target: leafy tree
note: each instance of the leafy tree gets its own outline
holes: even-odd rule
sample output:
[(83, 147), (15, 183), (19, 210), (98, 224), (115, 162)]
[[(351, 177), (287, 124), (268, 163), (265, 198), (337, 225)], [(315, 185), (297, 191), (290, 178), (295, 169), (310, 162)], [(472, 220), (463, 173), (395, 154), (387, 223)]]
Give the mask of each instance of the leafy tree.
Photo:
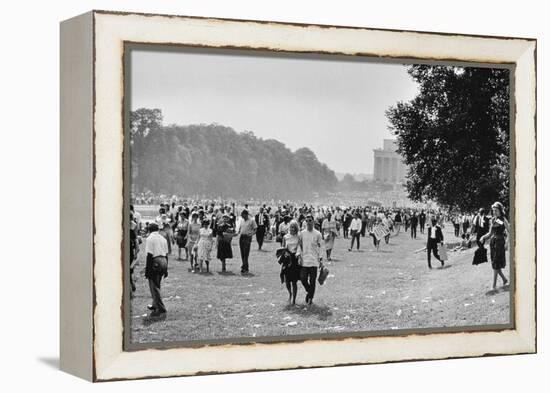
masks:
[(510, 120), (509, 95), (509, 71), (505, 69), (420, 65), (409, 66), (408, 73), (419, 86), (419, 94), (409, 102), (400, 102), (388, 109), (387, 114), (391, 129), (397, 138), (398, 150), (408, 167), (406, 186), (411, 199), (417, 201), (432, 199), (447, 207), (469, 210), (485, 207), (498, 199), (507, 206), (509, 201), (509, 124)]
[[(131, 152), (133, 177), (138, 181), (146, 176), (140, 173), (141, 167), (145, 160), (146, 151), (150, 144), (148, 140), (150, 135), (161, 128), (162, 124), (162, 114), (160, 109), (150, 109), (143, 108), (130, 112), (130, 145)], [(135, 184), (139, 188), (143, 184)]]

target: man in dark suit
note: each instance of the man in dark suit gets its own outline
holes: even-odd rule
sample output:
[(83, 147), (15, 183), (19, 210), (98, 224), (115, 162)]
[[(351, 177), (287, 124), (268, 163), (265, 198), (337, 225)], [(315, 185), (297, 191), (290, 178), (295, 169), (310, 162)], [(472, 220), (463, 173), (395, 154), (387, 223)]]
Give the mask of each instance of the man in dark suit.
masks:
[(437, 226), (437, 222), (434, 218), (431, 222), (432, 225), (428, 228), (427, 235), (427, 256), (428, 266), (430, 269), (432, 268), (431, 263), (431, 253), (433, 252), (434, 257), (441, 262), (441, 265), (444, 266), (444, 261), (441, 260), (438, 253), (438, 245), (443, 243), (444, 238), (442, 232), (441, 228), (438, 224)]
[(263, 244), (266, 231), (270, 227), (269, 222), (269, 216), (264, 212), (264, 208), (260, 206), (259, 213), (255, 215), (255, 220), (257, 227), (256, 233), (256, 237), (258, 245), (258, 250), (261, 250)]
[(411, 238), (417, 239), (416, 238), (418, 222), (418, 217), (414, 211), (410, 219), (411, 233)]
[(480, 208), (478, 213), (474, 219), (473, 224), (473, 229), (476, 236), (476, 241), (479, 247), (481, 247), (480, 238), (486, 234), (489, 230), (490, 226), (490, 222), (489, 218), (485, 214), (485, 208)]
[(424, 211), (425, 210), (422, 210), (418, 217), (420, 228), (420, 232), (423, 233), (424, 233), (425, 222), (426, 220), (426, 215)]

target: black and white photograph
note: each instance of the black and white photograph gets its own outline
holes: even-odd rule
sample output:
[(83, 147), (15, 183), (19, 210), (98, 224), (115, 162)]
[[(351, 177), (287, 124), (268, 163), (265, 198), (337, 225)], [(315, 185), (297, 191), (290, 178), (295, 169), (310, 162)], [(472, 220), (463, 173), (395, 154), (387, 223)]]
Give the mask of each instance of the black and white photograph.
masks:
[(383, 335), (446, 331), (501, 330), (512, 327), (513, 271), (509, 241), (515, 224), (510, 220), (511, 122), (511, 68), (507, 66), (374, 60), (370, 58), (202, 48), (133, 45), (126, 48), (126, 121), (130, 154), (128, 294), (131, 312), (128, 318), (131, 344), (279, 341), (295, 338)]

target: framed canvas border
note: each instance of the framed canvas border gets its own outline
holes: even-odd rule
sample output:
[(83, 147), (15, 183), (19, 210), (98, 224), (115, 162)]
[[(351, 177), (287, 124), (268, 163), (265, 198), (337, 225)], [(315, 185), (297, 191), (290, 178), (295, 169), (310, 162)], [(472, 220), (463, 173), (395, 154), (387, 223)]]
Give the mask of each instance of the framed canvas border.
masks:
[[(109, 380), (312, 367), (509, 354), (532, 353), (536, 351), (536, 257), (535, 246), (536, 216), (536, 40), (527, 39), (473, 36), (265, 22), (122, 13), (95, 11), (93, 17), (93, 344), (93, 380)], [(514, 328), (500, 331), (446, 332), (389, 337), (339, 338), (335, 341), (315, 339), (298, 342), (204, 345), (200, 347), (124, 350), (124, 268), (124, 216), (124, 160), (128, 158), (124, 145), (124, 48), (127, 43), (140, 43), (262, 50), (310, 54), (332, 54), (426, 61), (446, 61), (514, 66), (515, 91), (514, 126), (517, 136), (514, 140), (513, 156), (516, 164), (513, 169), (514, 191), (514, 252), (515, 267)]]

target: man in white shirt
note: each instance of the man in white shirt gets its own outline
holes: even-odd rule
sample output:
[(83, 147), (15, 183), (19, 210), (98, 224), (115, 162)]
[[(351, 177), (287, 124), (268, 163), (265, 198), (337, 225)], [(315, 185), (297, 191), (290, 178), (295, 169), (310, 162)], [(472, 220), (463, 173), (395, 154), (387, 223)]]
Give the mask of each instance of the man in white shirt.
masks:
[(146, 240), (145, 248), (146, 258), (146, 263), (145, 276), (149, 282), (149, 286), (152, 298), (152, 305), (148, 308), (152, 310), (151, 317), (158, 317), (166, 314), (166, 309), (162, 300), (160, 289), (161, 289), (161, 279), (168, 277), (168, 262), (167, 258), (168, 252), (168, 241), (158, 231), (158, 225), (152, 222), (149, 226), (150, 233)]
[(257, 230), (257, 225), (254, 219), (249, 218), (249, 213), (245, 208), (241, 214), (241, 219), (237, 230), (239, 235), (240, 235), (239, 242), (242, 264), (241, 269), (241, 273), (244, 274), (249, 273), (249, 265), (248, 261), (249, 257), (252, 239), (255, 234)]
[(306, 225), (306, 229), (301, 232), (299, 236), (300, 240), (299, 246), (296, 255), (298, 256), (301, 266), (300, 275), (300, 279), (307, 293), (306, 296), (306, 304), (311, 304), (315, 293), (316, 283), (318, 268), (322, 266), (322, 261), (324, 253), (324, 241), (320, 232), (314, 229), (314, 219), (312, 215), (308, 214), (305, 219)]
[(350, 229), (351, 243), (349, 250), (351, 252), (353, 248), (354, 244), (355, 240), (357, 244), (357, 250), (359, 250), (360, 244), (360, 237), (362, 226), (362, 222), (360, 213), (356, 213), (354, 218), (351, 223), (349, 229)]

